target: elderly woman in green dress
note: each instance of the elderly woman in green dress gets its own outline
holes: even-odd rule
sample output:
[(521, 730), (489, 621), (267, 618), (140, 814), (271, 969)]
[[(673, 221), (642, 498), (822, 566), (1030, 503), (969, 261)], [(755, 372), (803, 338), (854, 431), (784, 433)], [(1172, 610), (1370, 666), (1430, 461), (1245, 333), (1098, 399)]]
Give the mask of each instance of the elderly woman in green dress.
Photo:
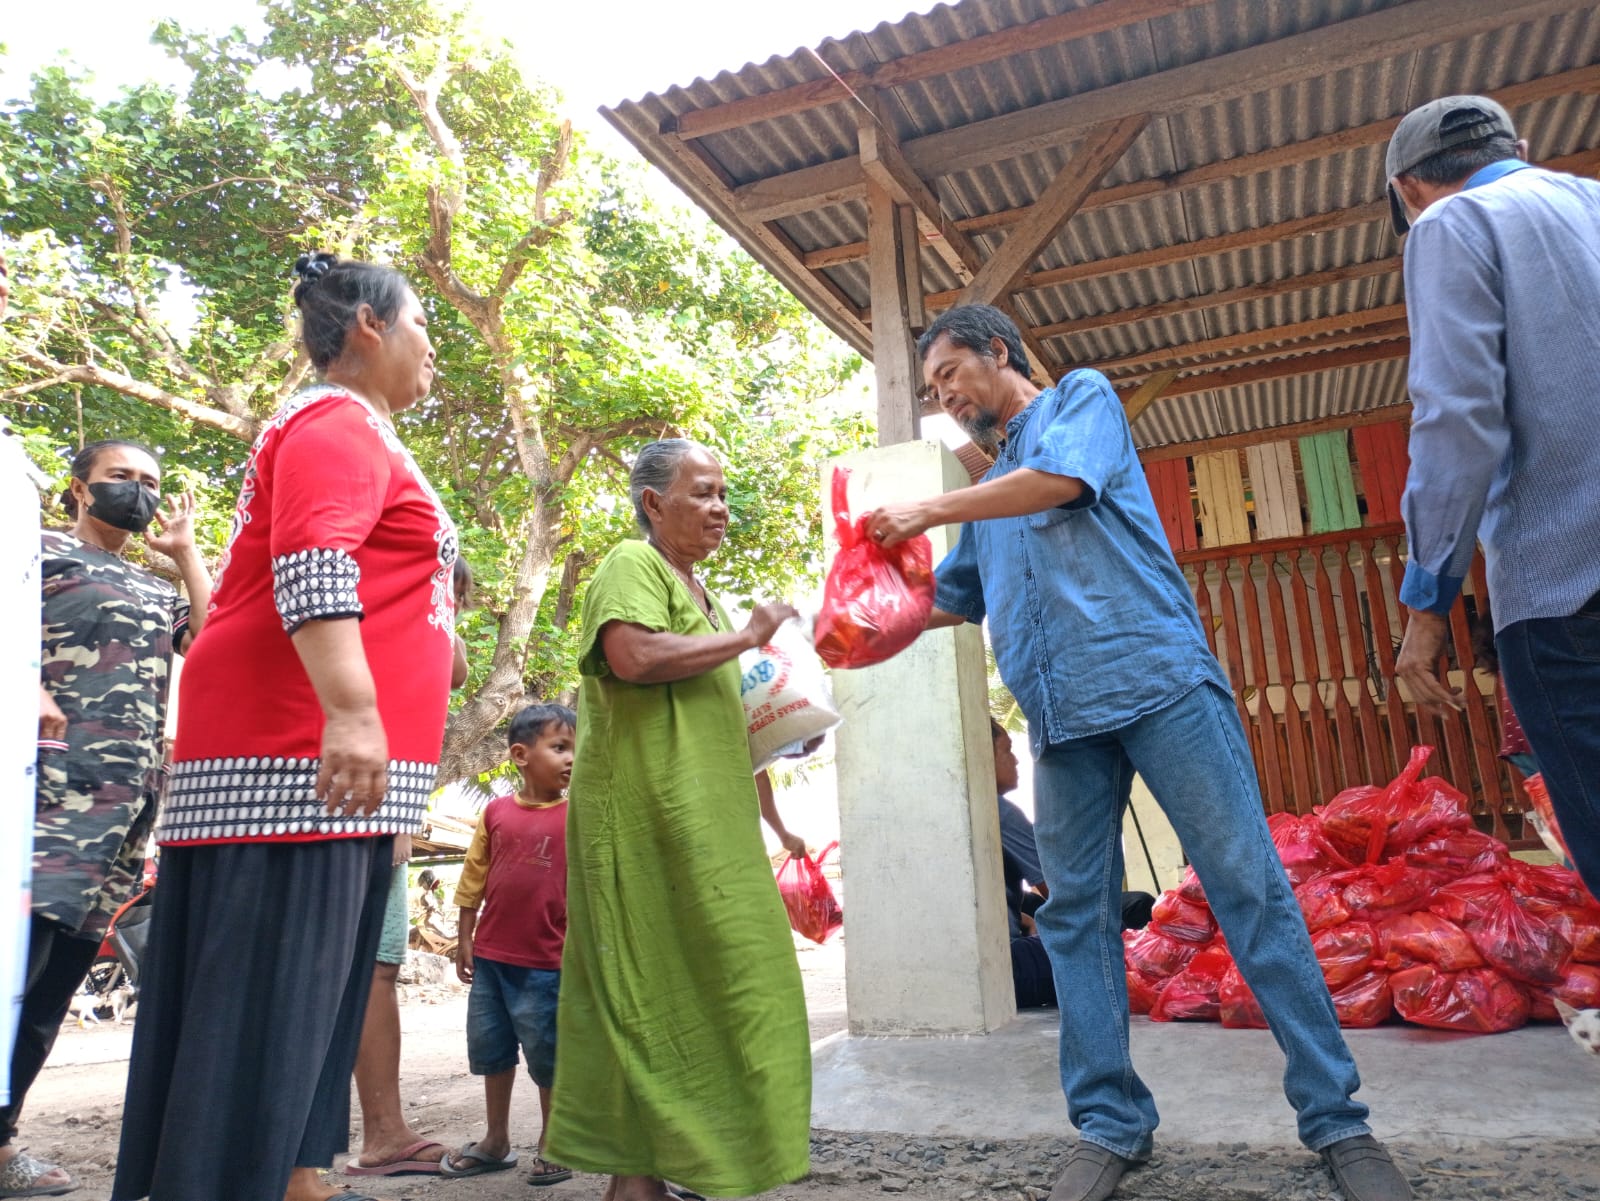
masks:
[(667, 1179), (711, 1197), (747, 1196), (802, 1177), (809, 1168), (810, 1061), (806, 1010), (789, 928), (757, 822), (758, 806), (740, 696), (739, 653), (764, 643), (795, 610), (781, 603), (760, 604), (740, 630), (695, 576), (695, 567), (720, 547), (730, 519), (722, 467), (708, 450), (692, 442), (673, 438), (645, 446), (631, 473), (631, 495), (645, 539), (620, 544), (598, 568), (584, 602), (577, 757), (570, 786), (568, 934), (565, 947), (548, 1155), (578, 1169), (612, 1175), (605, 1201), (653, 1201), (670, 1196)]

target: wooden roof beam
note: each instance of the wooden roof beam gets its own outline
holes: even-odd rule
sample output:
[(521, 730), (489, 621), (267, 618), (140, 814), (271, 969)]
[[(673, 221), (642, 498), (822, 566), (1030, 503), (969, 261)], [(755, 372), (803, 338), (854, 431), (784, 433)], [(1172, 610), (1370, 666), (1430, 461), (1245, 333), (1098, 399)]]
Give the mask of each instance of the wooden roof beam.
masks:
[[(921, 177), (930, 178), (1075, 142), (1094, 126), (1145, 111), (1157, 117), (1259, 94), (1357, 66), (1472, 37), (1542, 16), (1592, 7), (1592, 0), (1411, 0), (1403, 3), (1293, 35), (907, 141), (902, 145), (908, 161)], [(859, 156), (850, 156), (742, 185), (735, 195), (740, 214), (773, 220), (862, 195), (863, 179)]]
[(825, 78), (685, 113), (662, 133), (675, 132), (680, 138), (696, 138), (848, 100), (868, 88), (888, 88), (932, 78), (1064, 42), (1080, 39), (1155, 19), (1211, 2), (1207, 0), (1103, 0), (1082, 8), (879, 63), (865, 69), (828, 74)]
[[(1384, 200), (1234, 232), (1100, 259), (1096, 259), (1023, 275), (1014, 282), (1016, 291), (1032, 290), (1165, 265), (1257, 247), (1388, 217), (1388, 200)], [(943, 309), (964, 301), (968, 288), (930, 292), (924, 299), (930, 309)]]
[(1122, 369), (1142, 367), (1156, 369), (1180, 359), (1201, 358), (1243, 350), (1265, 350), (1272, 347), (1281, 353), (1294, 353), (1293, 342), (1331, 334), (1351, 333), (1406, 322), (1406, 310), (1403, 302), (1357, 311), (1332, 315), (1167, 347), (1163, 347), (1097, 362), (1092, 365), (1108, 374)]
[[(1181, 377), (1171, 383), (1163, 394), (1163, 399), (1235, 387), (1404, 357), (1409, 354), (1409, 339), (1401, 338), (1393, 341), (1358, 347), (1306, 354), (1292, 358), (1254, 365), (1199, 372)], [(1137, 389), (1126, 389), (1121, 395), (1132, 395)]]
[(1077, 211), (1092, 190), (1146, 128), (1150, 119), (1147, 114), (1135, 114), (1091, 129), (1072, 158), (1042, 190), (1038, 198), (997, 251), (959, 293), (955, 304), (990, 304), (1011, 290), (1028, 266), (1042, 252)]
[[(969, 282), (984, 264), (980, 252), (950, 221), (934, 193), (906, 162), (895, 137), (880, 95), (865, 97), (866, 108), (858, 115), (858, 138), (863, 168), (874, 182), (898, 202), (917, 212), (921, 225), (939, 231), (941, 254), (959, 278)], [(1033, 358), (1034, 379), (1043, 386), (1049, 386), (1061, 370), (1060, 363), (1007, 302), (1001, 305), (1024, 332), (1024, 341)], [(920, 308), (926, 314), (926, 300), (923, 296)]]
[[(1089, 211), (1137, 201), (1152, 195), (1182, 191), (1221, 180), (1252, 175), (1385, 142), (1400, 120), (1395, 117), (1262, 151), (1207, 163), (1184, 171), (1111, 186), (1090, 193), (1080, 211)], [(1543, 77), (1487, 93), (1510, 110), (1560, 95), (1600, 93), (1600, 64)], [(808, 267), (819, 269), (864, 259), (867, 252), (865, 240), (809, 251), (804, 258)], [(1030, 205), (953, 221), (956, 228), (969, 235), (1014, 224), (1028, 214)]]
[(1126, 419), (1130, 425), (1156, 400), (1162, 396), (1177, 377), (1179, 373), (1177, 369), (1168, 369), (1159, 372), (1143, 382), (1139, 387), (1123, 398), (1123, 406)]

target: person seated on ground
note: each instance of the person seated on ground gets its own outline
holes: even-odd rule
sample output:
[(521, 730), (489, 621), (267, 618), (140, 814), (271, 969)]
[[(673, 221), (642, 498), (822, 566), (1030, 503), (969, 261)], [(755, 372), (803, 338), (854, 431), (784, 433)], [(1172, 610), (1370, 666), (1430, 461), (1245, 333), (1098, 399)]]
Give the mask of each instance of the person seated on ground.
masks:
[[(447, 1149), (444, 1144), (419, 1135), (406, 1120), (400, 1098), (399, 1081), (401, 1034), (397, 987), (399, 968), (405, 963), (410, 925), (407, 867), (412, 851), (410, 835), (396, 835), (391, 885), (354, 1074), (361, 1111), (362, 1146), (360, 1154), (344, 1166), (346, 1176), (389, 1176), (407, 1174), (435, 1174)], [(457, 618), (469, 603), (473, 576), (465, 558), (457, 557), (452, 575)], [(460, 688), (469, 676), (465, 645), (459, 635), (455, 636), (451, 688)]]
[(520, 772), (520, 789), (491, 799), (480, 818), (455, 895), (460, 912), (456, 961), (458, 978), (471, 985), (467, 1018), (469, 1070), (485, 1080), (486, 1130), (482, 1138), (464, 1145), (441, 1162), (440, 1173), (453, 1178), (502, 1171), (514, 1167), (519, 1159), (509, 1140), (510, 1105), (519, 1048), (540, 1095), (541, 1131), (528, 1184), (545, 1187), (571, 1178), (572, 1170), (544, 1158), (555, 1071), (557, 1011), (567, 919), (566, 793), (573, 766), (576, 715), (563, 705), (541, 704), (522, 709), (512, 720), (508, 731), (510, 758)]
[[(1050, 962), (1035, 928), (1033, 915), (1048, 896), (1037, 854), (1033, 824), (1021, 808), (1007, 798), (1019, 784), (1018, 762), (1008, 733), (999, 722), (991, 718), (1002, 851), (1002, 868), (1006, 891), (1014, 988), (1018, 1009), (1051, 1006), (1057, 1002)], [(1123, 928), (1142, 928), (1148, 921), (1154, 898), (1147, 892), (1124, 891), (1122, 898)]]

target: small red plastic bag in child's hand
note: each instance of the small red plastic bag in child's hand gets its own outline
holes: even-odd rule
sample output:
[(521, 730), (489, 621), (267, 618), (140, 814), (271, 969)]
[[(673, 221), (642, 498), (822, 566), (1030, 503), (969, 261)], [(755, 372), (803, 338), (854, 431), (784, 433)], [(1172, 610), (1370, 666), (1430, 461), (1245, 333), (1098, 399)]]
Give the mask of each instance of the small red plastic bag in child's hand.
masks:
[(792, 855), (781, 866), (777, 875), (778, 887), (794, 931), (815, 942), (821, 944), (842, 926), (842, 911), (822, 870), (822, 862), (838, 844), (833, 842), (814, 860), (809, 854), (797, 857)]
[(832, 479), (832, 498), (839, 549), (827, 576), (823, 603), (815, 624), (815, 646), (818, 656), (832, 668), (861, 668), (885, 661), (909, 646), (925, 628), (933, 607), (936, 586), (932, 568), (932, 545), (924, 534), (884, 549), (867, 535), (865, 514), (851, 522), (847, 497), (849, 470), (835, 467)]

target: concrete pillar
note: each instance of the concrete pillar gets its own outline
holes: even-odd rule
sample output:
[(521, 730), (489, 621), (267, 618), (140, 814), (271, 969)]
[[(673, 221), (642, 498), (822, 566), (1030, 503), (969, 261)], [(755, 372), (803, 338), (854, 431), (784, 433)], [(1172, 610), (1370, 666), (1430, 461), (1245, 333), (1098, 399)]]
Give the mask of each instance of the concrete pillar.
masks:
[[(844, 890), (847, 999), (850, 1033), (877, 1035), (979, 1033), (994, 1030), (1016, 1016), (1002, 878), (985, 657), (980, 629), (969, 625), (924, 634), (911, 648), (883, 665), (834, 673), (834, 694), (845, 720), (838, 730), (836, 761)], [(849, 455), (824, 466), (823, 510), (830, 513), (829, 486), (834, 463), (851, 468), (851, 512), (964, 487), (971, 480), (956, 458), (937, 441), (906, 442)], [(936, 562), (955, 543), (957, 526), (929, 530)]]

